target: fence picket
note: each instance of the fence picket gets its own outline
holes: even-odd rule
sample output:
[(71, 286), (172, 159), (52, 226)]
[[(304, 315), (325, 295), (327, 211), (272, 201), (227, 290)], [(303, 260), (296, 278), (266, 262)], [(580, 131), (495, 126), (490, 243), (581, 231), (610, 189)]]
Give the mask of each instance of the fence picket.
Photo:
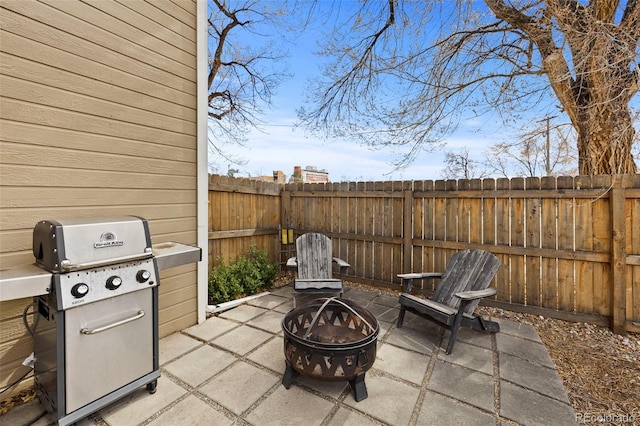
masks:
[[(510, 202), (510, 246), (525, 247), (525, 212), (524, 208), (525, 204), (524, 198), (520, 197), (511, 197)], [(525, 304), (526, 287), (525, 274), (525, 259), (523, 255), (511, 254), (510, 259), (511, 301), (514, 303)], [(513, 178), (510, 183), (511, 192), (516, 193), (524, 193), (524, 179), (520, 178)]]
[[(501, 191), (504, 195), (496, 198), (496, 208), (495, 212), (496, 224), (496, 244), (509, 247), (511, 238), (510, 229), (510, 222), (511, 216), (510, 209), (511, 205), (510, 190), (510, 183), (509, 179), (497, 179), (496, 186), (496, 190)], [(500, 253), (496, 254), (502, 264), (497, 274), (497, 299), (512, 302), (512, 293), (511, 289), (512, 283), (510, 257), (508, 253)]]
[[(570, 197), (565, 197), (558, 200), (557, 248), (561, 250), (575, 251), (574, 240), (575, 227), (574, 218), (574, 198)], [(574, 260), (559, 258), (557, 263), (558, 273), (558, 310), (574, 311), (574, 285), (575, 281), (574, 274)], [(569, 177), (562, 177), (557, 179), (557, 190), (573, 189), (573, 178)]]
[[(531, 195), (525, 199), (526, 211), (525, 226), (526, 230), (525, 237), (525, 247), (535, 249), (541, 248), (541, 212), (542, 204), (541, 197), (534, 194), (540, 194), (540, 179), (535, 177), (525, 179), (525, 186), (527, 190)], [(525, 278), (525, 305), (541, 306), (541, 256), (533, 254), (527, 254), (525, 258), (526, 277)]]

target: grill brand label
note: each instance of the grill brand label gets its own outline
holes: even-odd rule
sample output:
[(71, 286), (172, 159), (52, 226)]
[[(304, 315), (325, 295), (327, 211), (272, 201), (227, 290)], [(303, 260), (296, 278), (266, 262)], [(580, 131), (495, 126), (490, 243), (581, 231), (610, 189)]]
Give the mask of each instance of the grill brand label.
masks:
[(100, 237), (100, 241), (94, 243), (94, 248), (101, 248), (117, 246), (124, 246), (124, 241), (118, 239), (116, 234), (112, 232), (104, 232)]

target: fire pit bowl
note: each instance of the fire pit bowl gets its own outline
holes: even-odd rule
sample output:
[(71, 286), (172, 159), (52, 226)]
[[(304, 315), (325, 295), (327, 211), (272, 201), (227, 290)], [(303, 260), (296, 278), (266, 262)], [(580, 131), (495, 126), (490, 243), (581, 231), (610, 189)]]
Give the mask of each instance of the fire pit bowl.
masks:
[(346, 299), (324, 298), (315, 300), (309, 304), (292, 310), (286, 314), (282, 322), (282, 328), (284, 332), (284, 350), (286, 369), (281, 383), (288, 389), (297, 375), (301, 374), (310, 378), (328, 381), (349, 381), (357, 402), (368, 397), (364, 380), (366, 371), (370, 369), (375, 360), (376, 354), (377, 337), (379, 333), (379, 323), (373, 314), (355, 303)]

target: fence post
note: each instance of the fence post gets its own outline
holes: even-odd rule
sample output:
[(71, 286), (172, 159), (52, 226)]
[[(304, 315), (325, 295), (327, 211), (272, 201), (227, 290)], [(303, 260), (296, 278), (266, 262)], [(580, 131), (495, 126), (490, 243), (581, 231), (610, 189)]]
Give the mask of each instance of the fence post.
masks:
[(413, 189), (407, 189), (404, 191), (403, 222), (403, 236), (404, 240), (403, 263), (403, 273), (412, 272), (412, 262), (413, 246), (412, 242), (413, 238)]
[(281, 194), (281, 199), (280, 220), (279, 222), (282, 227), (289, 226), (294, 226), (291, 222), (291, 192), (283, 187)]
[(616, 174), (613, 178), (610, 201), (612, 233), (611, 281), (613, 293), (612, 314), (612, 332), (619, 334), (625, 334), (626, 310), (626, 261), (625, 246), (626, 242), (625, 215), (625, 193), (622, 176)]

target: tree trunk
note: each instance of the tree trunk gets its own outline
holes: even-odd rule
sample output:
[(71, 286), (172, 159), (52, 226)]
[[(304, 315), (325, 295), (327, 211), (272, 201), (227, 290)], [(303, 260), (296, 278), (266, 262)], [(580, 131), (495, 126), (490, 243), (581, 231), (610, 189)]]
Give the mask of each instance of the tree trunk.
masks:
[(578, 139), (577, 143), (579, 154), (579, 174), (584, 175), (615, 174), (634, 174), (638, 171), (631, 152), (635, 132), (632, 122), (630, 112), (626, 103), (612, 100), (605, 103), (592, 103), (584, 108), (577, 118), (580, 122), (573, 125), (577, 128)]
[[(636, 71), (637, 41), (640, 36), (640, 2), (629, 2), (619, 11), (619, 2), (615, 0), (594, 0), (587, 2), (559, 0), (548, 0), (542, 3), (539, 15), (525, 13), (528, 9), (519, 9), (506, 0), (484, 0), (498, 18), (523, 31), (537, 47), (542, 59), (543, 71), (547, 76), (553, 90), (578, 133), (579, 173), (585, 175), (610, 174), (634, 174), (638, 171), (631, 154), (634, 132), (629, 107), (629, 102), (638, 89)], [(615, 23), (616, 13), (623, 11), (619, 23)]]

